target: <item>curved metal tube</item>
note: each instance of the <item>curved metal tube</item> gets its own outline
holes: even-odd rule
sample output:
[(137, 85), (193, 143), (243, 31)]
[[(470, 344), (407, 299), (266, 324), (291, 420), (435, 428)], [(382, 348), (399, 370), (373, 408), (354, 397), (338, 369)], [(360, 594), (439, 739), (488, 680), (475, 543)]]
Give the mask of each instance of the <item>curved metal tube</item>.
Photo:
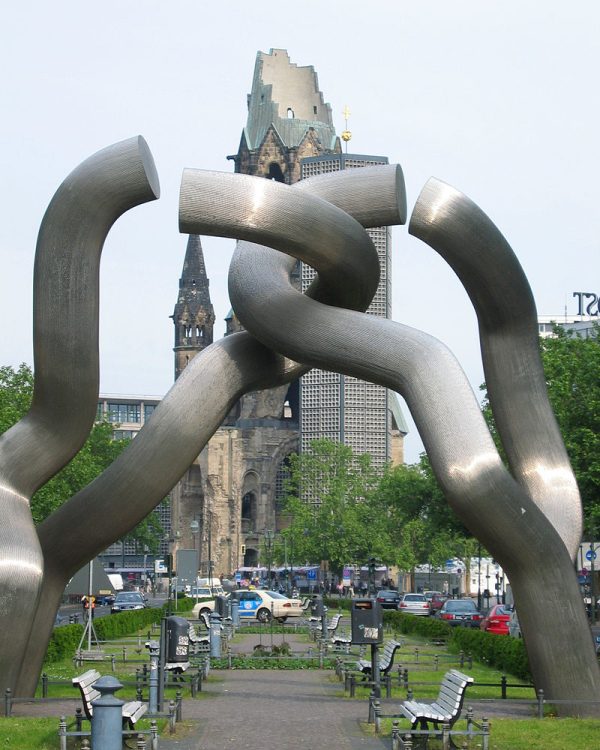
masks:
[[(221, 423), (227, 412), (243, 393), (290, 382), (308, 369), (268, 350), (245, 332), (225, 338), (207, 348), (192, 360), (135, 439), (102, 475), (72, 498), (41, 524), (38, 531), (46, 562), (44, 585), (34, 624), (37, 638), (30, 641), (27, 665), (19, 681), (19, 694), (30, 694), (38, 675), (55, 612), (66, 581), (92, 557), (132, 528), (159, 503), (183, 474)], [(338, 210), (309, 195), (298, 194), (288, 208), (282, 195), (290, 194), (290, 188), (279, 186), (269, 190), (272, 183), (256, 178), (252, 182), (263, 191), (264, 183), (282, 213), (285, 235), (291, 237), (298, 252), (311, 260), (314, 244), (324, 238), (334, 250), (338, 260), (357, 258), (345, 274), (329, 274), (333, 288), (327, 290), (324, 284), (316, 284), (311, 292), (336, 301), (349, 300), (352, 304), (367, 307), (376, 288), (379, 266), (371, 240), (358, 223)], [(217, 173), (200, 174), (190, 170), (185, 172), (182, 187), (182, 204), (187, 205), (184, 221), (191, 232), (198, 233), (200, 227), (211, 223), (212, 233), (226, 235), (242, 232), (240, 216), (249, 210), (247, 198), (236, 193), (230, 176)], [(396, 223), (402, 218), (402, 207), (405, 202), (401, 173), (395, 168), (377, 167), (377, 174), (369, 179), (370, 189), (388, 196), (380, 212), (371, 207), (368, 212), (375, 224)], [(222, 200), (236, 200), (237, 211), (230, 226), (225, 215), (220, 218), (221, 229), (214, 219), (215, 210), (221, 211)], [(297, 237), (300, 205), (315, 213), (315, 220), (304, 229), (301, 240)], [(343, 242), (323, 221), (323, 212), (343, 226)], [(269, 240), (275, 230), (270, 226), (264, 235), (252, 228), (243, 230), (255, 238)], [(349, 172), (340, 173), (337, 183), (341, 188), (350, 178), (354, 185), (357, 179)], [(287, 276), (296, 261), (285, 258), (287, 265), (282, 272)], [(196, 197), (197, 205), (186, 196), (188, 187)], [(263, 217), (271, 208), (266, 202), (261, 212)], [(367, 255), (366, 265), (359, 260), (363, 253)], [(370, 170), (359, 170), (367, 177)], [(353, 188), (354, 200), (360, 200)]]
[[(366, 379), (394, 389), (405, 397), (422, 437), (437, 478), (456, 514), (508, 571), (517, 603), (523, 602), (521, 621), (536, 685), (555, 698), (574, 702), (564, 705), (562, 711), (598, 715), (598, 707), (579, 703), (600, 688), (600, 675), (570, 555), (552, 521), (503, 466), (464, 373), (448, 350), (426, 334), (401, 325), (346, 310), (328, 308), (299, 294), (283, 276), (284, 263), (273, 250), (239, 243), (230, 268), (230, 297), (242, 325), (266, 345), (298, 361)], [(268, 294), (269, 312), (257, 304), (257, 297)], [(553, 619), (546, 616), (549, 609), (554, 613)], [(278, 324), (285, 318), (285, 330)]]
[(116, 144), (93, 155), (73, 171), (59, 187), (43, 218), (37, 244), (34, 281), (34, 342), (35, 374), (33, 404), (27, 415), (0, 437), (0, 501), (4, 520), (0, 528), (0, 629), (7, 635), (0, 645), (0, 689), (14, 688), (26, 646), (43, 576), (43, 558), (29, 509), (30, 495), (74, 456), (86, 439), (96, 414), (98, 390), (98, 280), (100, 253), (110, 226), (129, 208), (158, 197), (158, 182), (152, 158), (144, 140), (139, 137)]
[(498, 430), (513, 474), (556, 529), (574, 561), (582, 534), (582, 506), (576, 482), (548, 396), (539, 349), (536, 307), (528, 282), (516, 256), (495, 225), (468, 197), (439, 180), (430, 179), (420, 194), (411, 217), (409, 232), (427, 243), (447, 261), (462, 282), (475, 308), (479, 323), (482, 357), (490, 403)]

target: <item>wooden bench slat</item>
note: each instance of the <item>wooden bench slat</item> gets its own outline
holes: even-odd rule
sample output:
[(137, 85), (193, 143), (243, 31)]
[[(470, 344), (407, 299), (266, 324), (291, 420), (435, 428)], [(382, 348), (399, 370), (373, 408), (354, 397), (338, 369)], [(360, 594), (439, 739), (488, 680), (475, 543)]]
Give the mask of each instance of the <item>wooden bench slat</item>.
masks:
[(441, 682), (438, 697), (430, 704), (425, 704), (412, 701), (404, 701), (400, 706), (401, 713), (411, 721), (413, 727), (419, 722), (424, 728), (429, 721), (436, 724), (444, 723), (452, 726), (460, 715), (467, 687), (474, 682), (473, 678), (451, 669), (444, 677)]
[[(89, 670), (79, 676), (72, 678), (72, 684), (78, 687), (81, 695), (84, 712), (88, 720), (91, 720), (93, 712), (92, 702), (101, 696), (101, 693), (92, 686), (101, 676), (97, 670)], [(148, 705), (140, 701), (131, 701), (124, 704), (122, 708), (122, 718), (129, 722), (131, 726), (148, 710)]]

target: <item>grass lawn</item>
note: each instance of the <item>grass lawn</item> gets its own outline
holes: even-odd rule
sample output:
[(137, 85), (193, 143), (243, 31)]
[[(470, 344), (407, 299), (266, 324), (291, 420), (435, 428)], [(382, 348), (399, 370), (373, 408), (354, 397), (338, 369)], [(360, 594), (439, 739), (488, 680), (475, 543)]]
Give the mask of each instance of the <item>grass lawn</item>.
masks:
[[(517, 719), (495, 718), (490, 721), (490, 750), (600, 750), (600, 720), (564, 718), (527, 719)], [(456, 736), (453, 741), (460, 749), (465, 740), (468, 750), (475, 750), (481, 747), (482, 737), (474, 737), (468, 741), (462, 736)], [(391, 720), (383, 720), (379, 737), (390, 737), (392, 724)], [(441, 750), (441, 740), (433, 739), (429, 741), (427, 750)], [(368, 734), (374, 734), (374, 726), (362, 723), (363, 730)], [(407, 720), (401, 720), (400, 725), (401, 731), (406, 731), (410, 728)], [(464, 731), (467, 723), (458, 721), (453, 728)]]

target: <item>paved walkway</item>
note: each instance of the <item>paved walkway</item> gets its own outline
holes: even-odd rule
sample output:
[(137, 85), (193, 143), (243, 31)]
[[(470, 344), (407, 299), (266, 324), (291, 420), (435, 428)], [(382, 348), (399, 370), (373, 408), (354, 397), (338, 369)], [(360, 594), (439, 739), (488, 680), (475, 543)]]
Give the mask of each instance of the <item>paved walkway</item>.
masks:
[[(203, 695), (195, 700), (184, 698), (182, 715), (188, 732), (177, 739), (172, 739), (166, 734), (161, 736), (159, 745), (162, 750), (274, 750), (292, 747), (296, 750), (322, 750), (325, 746), (341, 750), (390, 750), (390, 740), (363, 733), (359, 723), (367, 720), (368, 706), (366, 700), (343, 700), (343, 684), (332, 678), (333, 672), (315, 669), (303, 670), (235, 670), (211, 671), (208, 681), (203, 682)], [(46, 703), (15, 704), (14, 715), (57, 716), (73, 717), (79, 701), (62, 701)], [(532, 715), (532, 707), (497, 701), (492, 704), (485, 702), (474, 704), (476, 716), (508, 716), (523, 718)], [(266, 630), (262, 635), (247, 635), (232, 645), (232, 652), (249, 654), (258, 643), (271, 646), (271, 636)], [(314, 645), (307, 642), (305, 637), (288, 633), (285, 638), (295, 653), (307, 653)], [(273, 644), (280, 644), (284, 637), (278, 634), (272, 636)]]

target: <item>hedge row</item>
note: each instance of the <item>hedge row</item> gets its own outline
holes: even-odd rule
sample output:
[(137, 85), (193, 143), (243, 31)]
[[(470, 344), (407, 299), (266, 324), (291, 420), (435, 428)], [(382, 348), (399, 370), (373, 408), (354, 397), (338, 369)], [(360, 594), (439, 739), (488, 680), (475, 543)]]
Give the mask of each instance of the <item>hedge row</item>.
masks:
[[(476, 629), (450, 626), (435, 618), (410, 615), (395, 611), (386, 610), (384, 614), (384, 623), (391, 626), (397, 632), (407, 634), (416, 634), (429, 639), (445, 639), (449, 649), (456, 652), (461, 650), (472, 655), (474, 659), (523, 680), (530, 680), (531, 676), (527, 655), (523, 641), (512, 637), (495, 635)], [(350, 610), (350, 599), (328, 599), (326, 603), (332, 609), (336, 608), (344, 610)]]
[[(134, 634), (151, 624), (160, 622), (165, 613), (166, 605), (161, 608), (151, 608), (127, 611), (100, 618), (94, 619), (94, 629), (99, 640), (103, 641)], [(56, 627), (53, 631), (47, 650), (45, 661), (50, 663), (73, 657), (81, 641), (84, 630), (84, 624), (72, 624)], [(179, 599), (177, 614), (185, 615), (189, 613), (194, 603), (192, 599)]]

